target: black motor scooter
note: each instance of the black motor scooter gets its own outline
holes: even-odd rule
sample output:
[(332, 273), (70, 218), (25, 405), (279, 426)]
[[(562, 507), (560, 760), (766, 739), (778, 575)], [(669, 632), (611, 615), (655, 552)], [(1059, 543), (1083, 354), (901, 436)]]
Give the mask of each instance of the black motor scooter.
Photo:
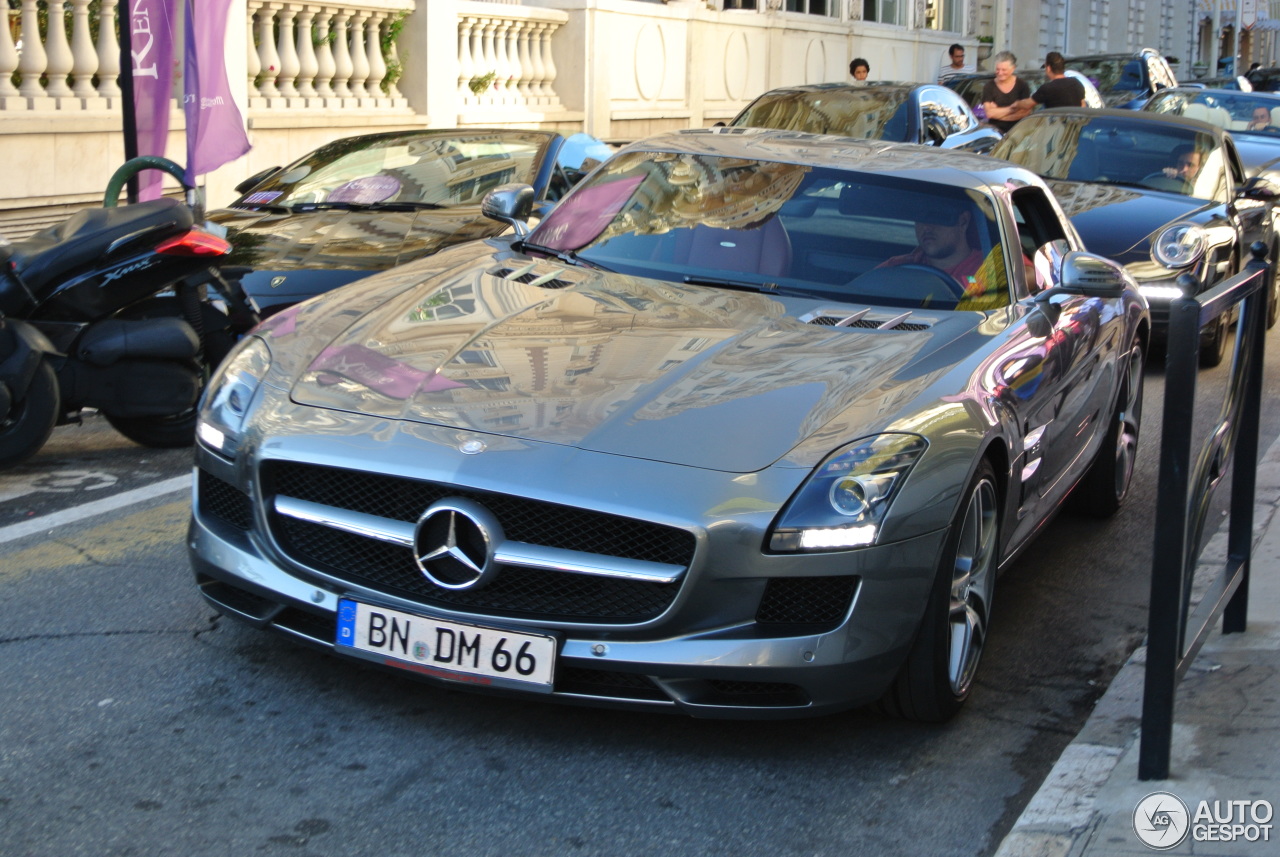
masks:
[(125, 181), (145, 169), (160, 169), (182, 180), (182, 168), (162, 158), (144, 157), (127, 162), (111, 179), (103, 207), (80, 211), (66, 221), (22, 241), (0, 244), (0, 421), (0, 467), (13, 465), (40, 449), (54, 425), (77, 422), (84, 408), (97, 408), (113, 427), (135, 442), (152, 447), (182, 447), (193, 443), (197, 401), (207, 378), (235, 342), (258, 319), (238, 284), (222, 277), (218, 267), (232, 249), (214, 226), (204, 223), (197, 189), (185, 187), (185, 200), (163, 198), (118, 208), (114, 204)]

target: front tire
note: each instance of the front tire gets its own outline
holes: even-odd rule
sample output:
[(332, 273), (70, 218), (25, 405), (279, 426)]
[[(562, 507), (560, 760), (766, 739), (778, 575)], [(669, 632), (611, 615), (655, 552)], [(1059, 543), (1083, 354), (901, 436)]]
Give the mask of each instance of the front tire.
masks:
[(1105, 439), (1085, 476), (1072, 494), (1072, 505), (1075, 510), (1092, 517), (1105, 518), (1116, 513), (1128, 496), (1134, 475), (1143, 399), (1145, 357), (1140, 344), (1135, 344), (1129, 353), (1117, 401)]
[(56, 374), (47, 361), (41, 360), (24, 396), (12, 403), (9, 414), (0, 420), (0, 469), (14, 466), (29, 458), (43, 446), (52, 432), (60, 412), (60, 394)]
[(198, 413), (195, 406), (179, 414), (157, 417), (120, 417), (105, 413), (103, 415), (109, 424), (121, 434), (130, 440), (141, 445), (156, 448), (179, 448), (192, 446), (195, 438), (195, 430)]
[(967, 486), (949, 531), (935, 581), (914, 644), (900, 672), (880, 704), (887, 712), (913, 721), (944, 722), (956, 714), (970, 694), (980, 657), (985, 647), (998, 568), (999, 520), (998, 493), (994, 470), (985, 458)]
[(1219, 366), (1225, 358), (1230, 340), (1231, 327), (1229, 313), (1223, 313), (1216, 321), (1212, 322), (1213, 332), (1206, 336), (1202, 330), (1200, 345), (1199, 358), (1199, 365), (1204, 368), (1213, 368)]

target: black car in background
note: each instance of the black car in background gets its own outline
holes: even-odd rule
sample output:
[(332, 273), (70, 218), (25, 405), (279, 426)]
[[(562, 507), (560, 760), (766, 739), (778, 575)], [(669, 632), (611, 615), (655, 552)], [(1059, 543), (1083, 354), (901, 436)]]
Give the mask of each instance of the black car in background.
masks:
[(1169, 62), (1156, 50), (1145, 48), (1133, 53), (1101, 54), (1066, 58), (1066, 67), (1081, 73), (1093, 83), (1101, 94), (1107, 106), (1138, 110), (1149, 97), (1162, 89), (1176, 87), (1178, 82)]
[(500, 184), (518, 182), (532, 186), (536, 213), (543, 214), (581, 177), (583, 163), (607, 159), (609, 148), (586, 134), (568, 138), (551, 131), (500, 129), (444, 129), (354, 136), (331, 142), (287, 166), (265, 170), (237, 186), (242, 195), (228, 208), (212, 212), (209, 219), (224, 226), (234, 250), (224, 274), (238, 275), (247, 294), (264, 316), (362, 277), (428, 255), (458, 243), (497, 236), (509, 228), (481, 214), (481, 202), (487, 192)]
[(979, 152), (989, 151), (999, 139), (999, 132), (981, 123), (967, 102), (942, 84), (877, 83), (867, 85), (830, 83), (779, 88), (761, 95), (728, 124), (734, 127), (754, 127), (898, 142), (906, 142)]
[[(1090, 251), (1123, 264), (1150, 304), (1155, 333), (1163, 335), (1171, 300), (1181, 293), (1176, 281), (1183, 272), (1195, 276), (1199, 293), (1240, 271), (1249, 257), (1248, 249), (1256, 240), (1264, 243), (1273, 259), (1279, 249), (1271, 208), (1280, 186), (1265, 175), (1249, 178), (1231, 135), (1222, 128), (1201, 121), (1151, 112), (1109, 109), (1062, 108), (1037, 112), (1018, 122), (991, 153), (1043, 176)], [(1218, 365), (1226, 354), (1230, 320), (1226, 318), (1201, 334), (1201, 365)], [(1188, 149), (1200, 153), (1200, 168), (1185, 177), (1169, 174)], [(1274, 325), (1279, 306), (1274, 268), (1268, 299), (1268, 326)]]

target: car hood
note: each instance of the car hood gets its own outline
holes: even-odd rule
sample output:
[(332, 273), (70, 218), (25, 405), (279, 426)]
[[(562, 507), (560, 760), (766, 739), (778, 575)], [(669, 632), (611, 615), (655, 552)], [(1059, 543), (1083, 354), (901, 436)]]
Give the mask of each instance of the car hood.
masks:
[[(557, 444), (600, 452), (734, 472), (751, 472), (770, 465), (807, 440), (831, 446), (884, 428), (924, 390), (987, 338), (976, 331), (984, 316), (977, 312), (916, 313), (908, 320), (917, 323), (888, 331), (830, 326), (859, 307), (676, 284), (517, 259), (505, 263), (488, 256), (479, 263), (429, 277), (422, 284), (396, 293), (368, 312), (343, 309), (344, 294), (324, 299), (332, 307), (316, 315), (316, 304), (304, 304), (273, 319), (263, 331), (271, 339), (301, 331), (308, 317), (329, 318), (317, 327), (327, 330), (344, 311), (357, 320), (336, 336), (308, 337), (312, 358), (299, 364), (291, 396), (298, 404)], [(881, 323), (903, 314), (901, 310), (872, 309), (867, 318)], [(373, 301), (375, 279), (360, 286), (361, 300)], [(439, 256), (422, 264), (440, 271)], [(404, 268), (383, 277), (404, 277)]]
[(1147, 255), (1149, 238), (1164, 225), (1180, 219), (1198, 219), (1199, 212), (1216, 207), (1215, 203), (1171, 193), (1096, 183), (1049, 180), (1049, 184), (1064, 211), (1071, 220), (1090, 252), (1124, 262), (1126, 255), (1136, 252)]

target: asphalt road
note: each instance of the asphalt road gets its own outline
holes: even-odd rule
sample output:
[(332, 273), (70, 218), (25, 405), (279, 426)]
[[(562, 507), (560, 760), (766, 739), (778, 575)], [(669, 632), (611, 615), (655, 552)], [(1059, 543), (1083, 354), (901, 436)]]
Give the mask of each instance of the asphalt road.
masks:
[[(992, 635), (974, 696), (959, 717), (944, 726), (907, 725), (866, 710), (803, 722), (713, 722), (566, 707), (446, 691), (304, 649), (283, 639), (216, 617), (195, 592), (183, 545), (188, 497), (177, 491), (145, 499), (148, 488), (186, 473), (189, 453), (137, 448), (97, 420), (61, 429), (38, 459), (0, 480), (0, 855), (121, 855), (575, 855), (609, 857), (636, 855), (986, 855), (992, 853), (1145, 629), (1163, 378), (1159, 365), (1147, 371), (1147, 405), (1137, 484), (1129, 504), (1109, 522), (1059, 517), (999, 585)], [(38, 522), (67, 521), (87, 501), (123, 496), (143, 499), (130, 505), (108, 500), (104, 513), (19, 535)], [(1264, 451), (1280, 426), (1280, 401), (1264, 406)], [(1219, 370), (1200, 375), (1205, 388), (1222, 379)]]

